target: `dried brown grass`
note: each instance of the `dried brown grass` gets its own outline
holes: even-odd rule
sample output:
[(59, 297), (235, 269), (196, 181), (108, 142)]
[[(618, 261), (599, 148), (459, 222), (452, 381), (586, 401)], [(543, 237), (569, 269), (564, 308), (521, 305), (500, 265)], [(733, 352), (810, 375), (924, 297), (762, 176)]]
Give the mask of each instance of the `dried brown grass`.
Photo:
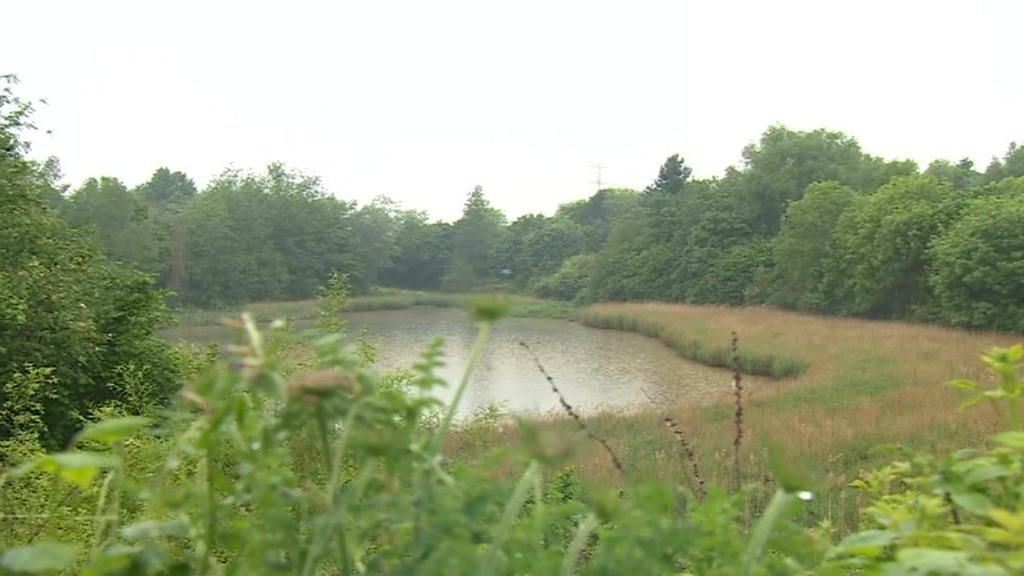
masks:
[[(743, 422), (746, 438), (740, 454), (745, 479), (750, 482), (768, 475), (763, 448), (768, 443), (782, 446), (796, 456), (822, 463), (833, 491), (823, 496), (822, 509), (845, 523), (855, 523), (856, 496), (841, 488), (862, 470), (885, 459), (872, 451), (878, 444), (898, 444), (940, 452), (979, 445), (999, 426), (999, 415), (983, 405), (967, 411), (958, 410), (961, 397), (946, 383), (953, 378), (989, 379), (979, 355), (993, 346), (1006, 346), (1021, 340), (1021, 335), (961, 330), (926, 324), (815, 316), (758, 307), (728, 307), (654, 303), (616, 303), (591, 306), (584, 313), (632, 318), (659, 323), (681, 337), (696, 339), (710, 346), (729, 345), (731, 331), (737, 331), (743, 352), (796, 358), (810, 363), (804, 375), (786, 380), (753, 379), (745, 381)], [(665, 415), (686, 424), (686, 435), (709, 485), (729, 486), (734, 480), (733, 446), (736, 438), (728, 377), (723, 379), (721, 400), (712, 405), (694, 406), (681, 403), (637, 413), (603, 413), (586, 416), (589, 424), (616, 449), (627, 469), (656, 480), (678, 482), (689, 473), (688, 464), (663, 422)], [(599, 447), (578, 443), (573, 464), (582, 475), (614, 483), (617, 474)], [(562, 418), (552, 417), (537, 421), (545, 439), (563, 444), (572, 430)], [(507, 445), (519, 442), (516, 430), (477, 432), (489, 436), (476, 445)]]

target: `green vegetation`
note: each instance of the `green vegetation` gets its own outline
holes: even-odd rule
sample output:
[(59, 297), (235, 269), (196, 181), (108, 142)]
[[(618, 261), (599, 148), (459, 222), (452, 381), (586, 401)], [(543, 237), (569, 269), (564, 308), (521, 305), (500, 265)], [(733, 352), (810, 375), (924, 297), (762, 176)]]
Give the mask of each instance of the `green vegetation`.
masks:
[[(100, 407), (125, 404), (131, 396), (147, 403), (158, 403), (179, 387), (179, 372), (170, 348), (153, 333), (163, 319), (164, 301), (146, 275), (109, 261), (62, 220), (52, 214), (45, 201), (59, 194), (47, 166), (26, 160), (27, 145), (19, 135), (27, 127), (31, 106), (15, 97), (8, 82), (0, 90), (0, 417), (0, 446), (14, 439), (53, 448), (61, 447)], [(0, 462), (6, 460), (0, 449)]]
[(662, 321), (626, 313), (616, 314), (586, 309), (575, 317), (582, 323), (592, 327), (628, 331), (659, 339), (682, 357), (715, 367), (737, 367), (742, 373), (780, 378), (797, 376), (805, 372), (808, 367), (808, 361), (767, 354), (762, 354), (740, 351), (734, 360), (732, 351), (724, 339), (722, 345), (717, 345), (697, 336), (689, 335), (684, 331)]
[[(419, 306), (427, 306), (445, 308), (468, 308), (479, 295), (470, 293), (418, 292), (402, 290), (386, 290), (375, 294), (347, 298), (342, 309), (348, 312), (399, 310)], [(316, 319), (320, 309), (318, 300), (312, 299), (303, 301), (252, 303), (243, 308), (258, 322), (264, 323), (279, 319), (300, 320)], [(509, 315), (515, 317), (556, 318), (571, 318), (579, 307), (570, 302), (543, 299), (517, 295), (502, 295), (510, 304)], [(174, 318), (178, 324), (184, 326), (218, 325), (225, 317), (236, 316), (242, 312), (242, 307), (234, 308), (229, 307), (221, 310), (186, 309), (177, 311)]]
[[(1021, 428), (1023, 346), (995, 350), (985, 358), (998, 380), (992, 389), (964, 379), (955, 384), (997, 404), (1009, 416), (1006, 431), (992, 438), (992, 448), (938, 456), (910, 452), (878, 470), (865, 472), (852, 484), (861, 494), (860, 529), (836, 541), (829, 516), (809, 524), (808, 509), (822, 481), (777, 451), (771, 457), (774, 481), (731, 493), (704, 480), (695, 464), (692, 476), (654, 484), (640, 480), (632, 460), (617, 464), (616, 488), (582, 484), (565, 459), (597, 434), (582, 422), (568, 453), (554, 454), (537, 444), (495, 452), (489, 458), (449, 460), (444, 449), (454, 410), (410, 392), (442, 384), (433, 372), (440, 359), (439, 343), (431, 347), (416, 368), (398, 380), (379, 378), (333, 334), (313, 341), (314, 357), (304, 369), (286, 364), (289, 335), (264, 334), (245, 316), (234, 352), (208, 367), (184, 389), (175, 412), (161, 418), (121, 417), (102, 419), (80, 431), (69, 450), (31, 456), (0, 478), (4, 499), (1, 521), (31, 517), (8, 527), (0, 557), (0, 570), (12, 573), (75, 571), (91, 574), (247, 573), (587, 574), (648, 573), (736, 574), (859, 574), (863, 573), (1014, 574), (1023, 569), (1024, 432)], [(482, 323), (473, 358), (485, 344), (489, 326), (506, 308), (493, 302), (477, 305), (475, 315)], [(534, 435), (530, 422), (519, 423), (526, 438)], [(472, 360), (458, 392), (468, 384)]]
[[(1024, 234), (1014, 223), (1024, 199), (1024, 148), (1013, 146), (982, 173), (967, 162), (934, 161), (922, 174), (913, 162), (881, 159), (864, 152), (852, 137), (823, 129), (801, 133), (776, 125), (743, 150), (741, 166), (729, 168), (721, 178), (696, 180), (680, 155), (668, 157), (653, 184), (643, 191), (605, 189), (586, 199), (562, 205), (554, 215), (526, 214), (509, 222), (477, 186), (468, 194), (461, 217), (452, 223), (430, 222), (425, 213), (405, 210), (384, 196), (364, 206), (339, 199), (314, 178), (272, 163), (262, 175), (227, 170), (199, 192), (185, 174), (161, 168), (147, 181), (132, 189), (110, 175), (90, 179), (65, 197), (52, 186), (45, 199), (67, 222), (91, 235), (109, 257), (156, 275), (160, 286), (171, 290), (176, 307), (235, 310), (251, 302), (311, 300), (334, 272), (345, 274), (356, 296), (371, 294), (380, 286), (424, 292), (507, 292), (581, 303), (648, 300), (731, 305), (768, 305), (823, 314), (931, 321), (975, 328), (1024, 331), (1017, 266)], [(404, 300), (368, 300), (362, 305), (401, 306)]]

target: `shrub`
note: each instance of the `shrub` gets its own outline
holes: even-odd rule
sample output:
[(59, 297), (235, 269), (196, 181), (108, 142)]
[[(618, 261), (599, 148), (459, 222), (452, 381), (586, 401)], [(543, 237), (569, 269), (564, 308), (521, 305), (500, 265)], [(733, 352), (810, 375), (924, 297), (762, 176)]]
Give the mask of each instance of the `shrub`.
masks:
[(992, 328), (1000, 330), (1024, 331), (1024, 301), (1020, 298), (1024, 291), (1024, 185), (1024, 178), (1015, 179), (1016, 191), (998, 196), (983, 196), (971, 202), (961, 218), (934, 242), (931, 251), (933, 260), (930, 281), (938, 300), (939, 312), (943, 319), (955, 325)]

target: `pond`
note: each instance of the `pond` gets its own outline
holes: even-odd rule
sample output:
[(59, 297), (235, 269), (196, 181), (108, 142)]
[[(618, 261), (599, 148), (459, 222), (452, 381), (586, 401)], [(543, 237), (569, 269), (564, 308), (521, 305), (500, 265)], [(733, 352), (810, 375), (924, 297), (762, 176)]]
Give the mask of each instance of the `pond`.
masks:
[[(525, 318), (506, 318), (495, 325), (486, 350), (464, 396), (459, 412), (464, 416), (492, 403), (516, 414), (536, 414), (559, 410), (559, 402), (528, 352), (518, 344), (524, 341), (534, 351), (571, 404), (583, 412), (642, 408), (653, 400), (659, 404), (680, 402), (705, 404), (731, 391), (731, 374), (726, 370), (709, 367), (682, 359), (657, 340), (636, 334), (591, 328), (565, 320)], [(348, 334), (357, 335), (364, 331), (379, 353), (377, 368), (382, 371), (408, 367), (418, 361), (422, 352), (435, 336), (443, 338), (446, 365), (439, 373), (451, 386), (437, 394), (442, 400), (449, 401), (468, 360), (470, 349), (476, 336), (476, 327), (462, 309), (418, 307), (404, 310), (348, 313)], [(232, 333), (220, 326), (175, 328), (166, 332), (167, 337), (209, 342), (229, 341)]]

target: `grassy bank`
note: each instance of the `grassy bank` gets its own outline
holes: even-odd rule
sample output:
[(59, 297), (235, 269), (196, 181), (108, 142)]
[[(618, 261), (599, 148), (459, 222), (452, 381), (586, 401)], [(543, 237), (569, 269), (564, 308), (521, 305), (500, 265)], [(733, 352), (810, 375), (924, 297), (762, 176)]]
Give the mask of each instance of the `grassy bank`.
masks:
[[(980, 438), (991, 431), (992, 420), (979, 411), (967, 414), (957, 409), (962, 397), (946, 383), (954, 377), (985, 379), (984, 366), (978, 362), (979, 354), (993, 346), (1006, 346), (1021, 340), (1019, 335), (965, 331), (936, 326), (805, 315), (763, 308), (738, 308), (659, 304), (606, 304), (589, 307), (583, 314), (591, 322), (620, 323), (624, 317), (639, 325), (705, 350), (727, 345), (732, 331), (738, 332), (740, 352), (755, 358), (792, 359), (806, 368), (800, 376), (765, 389), (748, 389), (748, 408), (744, 419), (757, 437), (781, 442), (819, 456), (842, 456), (869, 442), (903, 442), (916, 439), (944, 443)], [(730, 409), (723, 407), (695, 412), (677, 406), (678, 418), (704, 430), (729, 419)]]
[[(741, 477), (748, 481), (767, 478), (766, 446), (781, 446), (796, 456), (819, 462), (826, 487), (814, 507), (815, 513), (848, 527), (854, 526), (857, 495), (845, 486), (863, 470), (887, 460), (873, 451), (874, 445), (895, 443), (930, 452), (949, 452), (968, 446), (977, 446), (997, 427), (998, 415), (986, 410), (958, 411), (962, 396), (945, 383), (954, 378), (989, 379), (978, 355), (993, 346), (1006, 346), (1021, 340), (1019, 335), (962, 331), (936, 326), (805, 315), (763, 308), (710, 307), (670, 304), (599, 304), (580, 310), (567, 303), (510, 296), (512, 316), (571, 318), (590, 326), (636, 332), (659, 339), (684, 357), (715, 366), (728, 366), (732, 331), (739, 335), (739, 357), (742, 371), (785, 378), (759, 386), (748, 381), (744, 394)], [(606, 438), (629, 470), (642, 477), (667, 482), (692, 476), (691, 464), (684, 458), (677, 439), (666, 428), (663, 418), (675, 419), (693, 450), (706, 482), (731, 487), (737, 480), (731, 449), (735, 434), (735, 407), (728, 402), (699, 408), (685, 405), (660, 404), (640, 413), (593, 413), (583, 415), (597, 434)], [(483, 425), (465, 427), (450, 439), (449, 451), (457, 458), (472, 458), (494, 448), (531, 442), (516, 426)], [(401, 309), (416, 306), (464, 307), (474, 295), (399, 292), (352, 298), (350, 311)], [(617, 473), (600, 447), (583, 442), (571, 461), (581, 478), (597, 482), (616, 482)], [(248, 307), (258, 320), (314, 318), (315, 301), (257, 304)], [(562, 416), (535, 419), (545, 446), (561, 446), (574, 436), (574, 422)], [(183, 313), (181, 323), (218, 322), (227, 312)], [(729, 392), (731, 381), (726, 373), (721, 383), (723, 393)], [(523, 378), (544, 378), (539, 374), (523, 374)]]
[[(588, 326), (604, 329), (611, 329), (638, 333), (660, 340), (684, 358), (714, 367), (733, 368), (733, 353), (729, 335), (724, 339), (713, 339), (706, 329), (699, 326), (668, 323), (655, 318), (638, 315), (627, 312), (618, 313), (606, 306), (592, 306), (575, 315), (575, 319)], [(740, 371), (744, 373), (779, 378), (798, 376), (808, 369), (808, 361), (793, 357), (744, 349), (738, 349), (735, 355)]]
[[(800, 366), (793, 378), (745, 388), (742, 426), (744, 433), (740, 473), (745, 482), (768, 479), (767, 446), (778, 446), (796, 458), (816, 462), (824, 487), (810, 512), (847, 530), (856, 524), (859, 493), (847, 487), (865, 469), (886, 461), (889, 456), (874, 449), (878, 445), (899, 444), (923, 451), (945, 453), (980, 444), (999, 426), (999, 415), (990, 410), (958, 410), (963, 396), (946, 383), (955, 377), (991, 381), (978, 356), (993, 346), (1006, 346), (1021, 340), (1019, 335), (972, 332), (934, 326), (804, 315), (762, 308), (707, 307), (669, 304), (602, 304), (585, 308), (576, 318), (592, 326), (633, 331), (659, 338), (685, 356), (694, 352), (708, 355), (700, 361), (720, 364), (734, 330), (739, 334), (740, 359), (769, 366)], [(662, 418), (669, 416), (677, 422), (694, 453), (706, 482), (730, 487), (736, 482), (732, 450), (736, 421), (732, 402), (696, 408), (684, 405), (652, 405), (648, 413), (596, 413), (585, 417), (597, 434), (607, 439), (631, 474), (668, 483), (692, 476), (691, 466)], [(463, 457), (489, 446), (514, 444), (524, 441), (518, 428), (480, 426), (453, 438), (452, 451)], [(599, 482), (614, 482), (617, 474), (601, 447), (583, 443), (572, 462), (581, 476)], [(572, 435), (573, 421), (554, 416), (537, 422), (545, 444), (559, 445)], [(732, 385), (726, 376), (720, 385), (725, 392)]]
[[(256, 302), (241, 306), (214, 310), (184, 309), (175, 311), (174, 316), (179, 326), (201, 326), (218, 324), (226, 317), (237, 316), (244, 308), (259, 322), (268, 322), (275, 319), (309, 320), (317, 317), (317, 299), (308, 300), (281, 302)], [(391, 290), (380, 294), (352, 297), (346, 310), (353, 312), (408, 309), (417, 306), (426, 306), (450, 308), (467, 308), (479, 294), (396, 291)], [(503, 295), (510, 303), (510, 317), (569, 318), (578, 308), (569, 302), (540, 299), (515, 295)]]

